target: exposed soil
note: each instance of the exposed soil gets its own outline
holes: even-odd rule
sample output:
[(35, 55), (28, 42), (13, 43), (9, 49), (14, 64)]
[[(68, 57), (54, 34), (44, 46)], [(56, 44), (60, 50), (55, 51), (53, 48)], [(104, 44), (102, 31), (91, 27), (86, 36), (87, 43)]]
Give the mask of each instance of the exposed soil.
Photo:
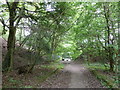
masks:
[(45, 82), (44, 81), (40, 87), (41, 88), (68, 88), (69, 86), (70, 81), (71, 77), (70, 73), (71, 74), (70, 72), (66, 72), (60, 71), (60, 72), (56, 74), (51, 77), (49, 77)]
[(35, 88), (40, 86), (41, 82), (41, 78), (39, 77), (41, 77), (45, 78), (43, 77), (50, 73), (54, 71), (56, 69), (51, 68), (47, 69), (48, 68), (41, 68), (40, 66), (36, 66), (33, 73), (23, 74), (21, 74), (19, 75), (16, 70), (12, 71), (8, 73), (3, 73), (2, 80), (2, 86), (6, 88), (7, 86), (7, 88), (10, 87), (8, 88), (18, 87), (16, 88), (22, 87), (26, 87), (30, 86)]

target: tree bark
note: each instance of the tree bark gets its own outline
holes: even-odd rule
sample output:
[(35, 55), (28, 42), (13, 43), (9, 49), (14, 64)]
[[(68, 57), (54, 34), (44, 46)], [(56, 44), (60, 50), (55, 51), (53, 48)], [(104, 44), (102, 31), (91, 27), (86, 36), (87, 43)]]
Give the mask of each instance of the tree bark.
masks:
[(110, 29), (109, 25), (110, 27), (109, 19), (110, 15), (109, 17), (109, 4), (105, 4), (104, 7), (104, 13), (106, 14), (104, 14), (106, 21), (107, 28), (108, 38), (108, 57), (109, 61), (110, 65), (109, 63), (110, 67), (110, 71), (113, 71), (114, 67), (113, 54), (113, 47), (110, 46)]
[(117, 61), (118, 65), (118, 71), (117, 69), (118, 73), (117, 71), (118, 81), (119, 86), (120, 84), (120, 71), (119, 73), (120, 69), (119, 66), (120, 68), (120, 0), (118, 3), (118, 13), (119, 11), (118, 16), (118, 54), (117, 59), (118, 57), (118, 63)]
[(8, 47), (8, 52), (7, 53), (4, 61), (3, 62), (3, 70), (9, 71), (10, 70), (13, 68), (13, 57), (15, 45), (15, 41), (16, 27), (14, 24), (15, 24), (15, 19), (14, 21), (16, 14), (16, 10), (18, 3), (19, 2), (13, 2), (12, 5), (9, 5), (8, 1), (7, 3), (9, 7), (8, 6), (9, 10), (9, 33), (7, 47), (8, 45), (7, 49)]

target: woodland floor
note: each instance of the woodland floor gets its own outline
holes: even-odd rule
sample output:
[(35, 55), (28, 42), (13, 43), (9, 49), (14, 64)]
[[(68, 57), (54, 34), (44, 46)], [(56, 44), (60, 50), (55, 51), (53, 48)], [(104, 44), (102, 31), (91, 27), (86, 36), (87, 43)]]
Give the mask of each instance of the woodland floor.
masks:
[(24, 74), (20, 75), (19, 75), (14, 71), (8, 74), (4, 74), (3, 77), (3, 88), (10, 88), (8, 87), (12, 88), (10, 87), (15, 88), (67, 88), (70, 81), (70, 73), (68, 72), (63, 72), (60, 70), (56, 72), (58, 73), (56, 73), (48, 78), (47, 78), (48, 76), (47, 75), (51, 72), (55, 70), (49, 69), (42, 69), (44, 68), (40, 69), (36, 68), (37, 69), (33, 72), (35, 73), (30, 74), (22, 75)]
[(7, 73), (3, 73), (3, 87), (6, 88), (10, 87), (14, 88), (18, 87), (16, 88), (106, 88), (105, 86), (101, 85), (100, 81), (94, 76), (84, 64), (72, 63), (70, 64), (66, 64), (64, 68), (65, 69), (59, 70), (55, 73), (51, 75), (49, 75), (50, 73), (55, 71), (55, 68), (44, 68), (38, 65), (39, 66), (35, 66), (34, 72), (29, 74), (24, 75), (24, 74), (19, 75), (18, 76), (17, 71), (14, 70), (14, 71)]
[[(8, 73), (3, 73), (2, 80), (2, 84), (3, 88), (105, 88), (105, 86), (102, 86), (100, 82), (90, 71), (85, 65), (80, 62), (73, 62), (73, 63), (65, 65), (64, 69), (61, 69), (56, 72), (57, 73), (51, 74), (51, 73), (55, 71), (57, 67), (55, 66), (61, 66), (61, 64), (57, 63), (56, 62), (54, 66), (52, 63), (52, 66), (48, 67), (50, 65), (36, 65), (33, 71), (33, 73), (25, 74), (18, 75), (17, 70), (14, 70)], [(30, 58), (26, 58), (29, 57), (29, 52), (23, 49), (22, 51), (21, 49), (19, 53), (15, 55), (15, 57), (17, 61), (15, 65), (21, 64), (19, 66), (26, 62), (23, 62), (20, 63), (20, 61), (23, 61), (24, 58), (24, 61)], [(115, 74), (111, 74), (103, 72), (101, 73), (109, 77)], [(4, 49), (2, 50), (4, 51)], [(4, 54), (6, 53), (2, 53)]]
[(43, 82), (44, 79), (43, 79), (47, 73), (45, 75), (45, 72), (50, 72), (55, 70), (49, 69), (43, 69), (42, 67), (42, 69), (38, 66), (36, 66), (36, 68), (35, 72), (31, 74), (21, 75), (17, 75), (16, 72), (12, 72), (3, 76), (3, 86), (10, 87), (10, 86), (19, 87), (25, 87), (30, 88), (30, 87), (34, 88), (32, 87), (47, 88), (103, 88), (103, 87), (100, 83), (95, 77), (96, 76), (92, 75), (90, 71), (81, 64), (77, 64), (73, 63), (71, 64), (67, 64), (63, 70), (60, 70), (56, 73), (48, 78), (44, 78), (47, 79)]

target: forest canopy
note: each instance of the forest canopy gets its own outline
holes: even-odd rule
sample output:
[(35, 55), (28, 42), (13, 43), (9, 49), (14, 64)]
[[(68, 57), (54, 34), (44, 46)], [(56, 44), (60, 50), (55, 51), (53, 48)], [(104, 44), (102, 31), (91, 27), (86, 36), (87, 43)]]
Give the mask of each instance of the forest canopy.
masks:
[(86, 61), (91, 62), (96, 62), (105, 63), (103, 64), (109, 63), (111, 72), (112, 71), (117, 70), (118, 66), (118, 61), (120, 58), (120, 46), (119, 48), (120, 42), (120, 17), (119, 19), (120, 13), (120, 3), (118, 2), (39, 2), (7, 2), (5, 3), (0, 3), (0, 33), (7, 41), (7, 53), (3, 62), (3, 69), (8, 70), (9, 70), (13, 69), (14, 57), (14, 52), (18, 50), (20, 49), (18, 48), (24, 48), (35, 53), (33, 56), (38, 59), (33, 59), (33, 61), (34, 65), (37, 61), (39, 61), (40, 56), (41, 57), (47, 58), (47, 60), (59, 60), (64, 57), (69, 57), (73, 59), (74, 60), (82, 56)]

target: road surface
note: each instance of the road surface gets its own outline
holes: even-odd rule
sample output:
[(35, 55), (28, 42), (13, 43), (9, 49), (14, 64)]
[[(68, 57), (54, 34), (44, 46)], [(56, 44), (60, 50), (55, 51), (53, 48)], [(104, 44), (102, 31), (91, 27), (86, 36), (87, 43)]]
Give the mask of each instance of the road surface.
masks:
[(104, 87), (100, 84), (100, 80), (99, 82), (94, 75), (92, 75), (90, 71), (85, 67), (84, 66), (83, 64), (77, 64), (73, 63), (71, 64), (67, 64), (64, 69), (65, 72), (70, 72), (71, 74), (71, 82), (69, 83), (69, 87), (67, 88), (102, 88)]

